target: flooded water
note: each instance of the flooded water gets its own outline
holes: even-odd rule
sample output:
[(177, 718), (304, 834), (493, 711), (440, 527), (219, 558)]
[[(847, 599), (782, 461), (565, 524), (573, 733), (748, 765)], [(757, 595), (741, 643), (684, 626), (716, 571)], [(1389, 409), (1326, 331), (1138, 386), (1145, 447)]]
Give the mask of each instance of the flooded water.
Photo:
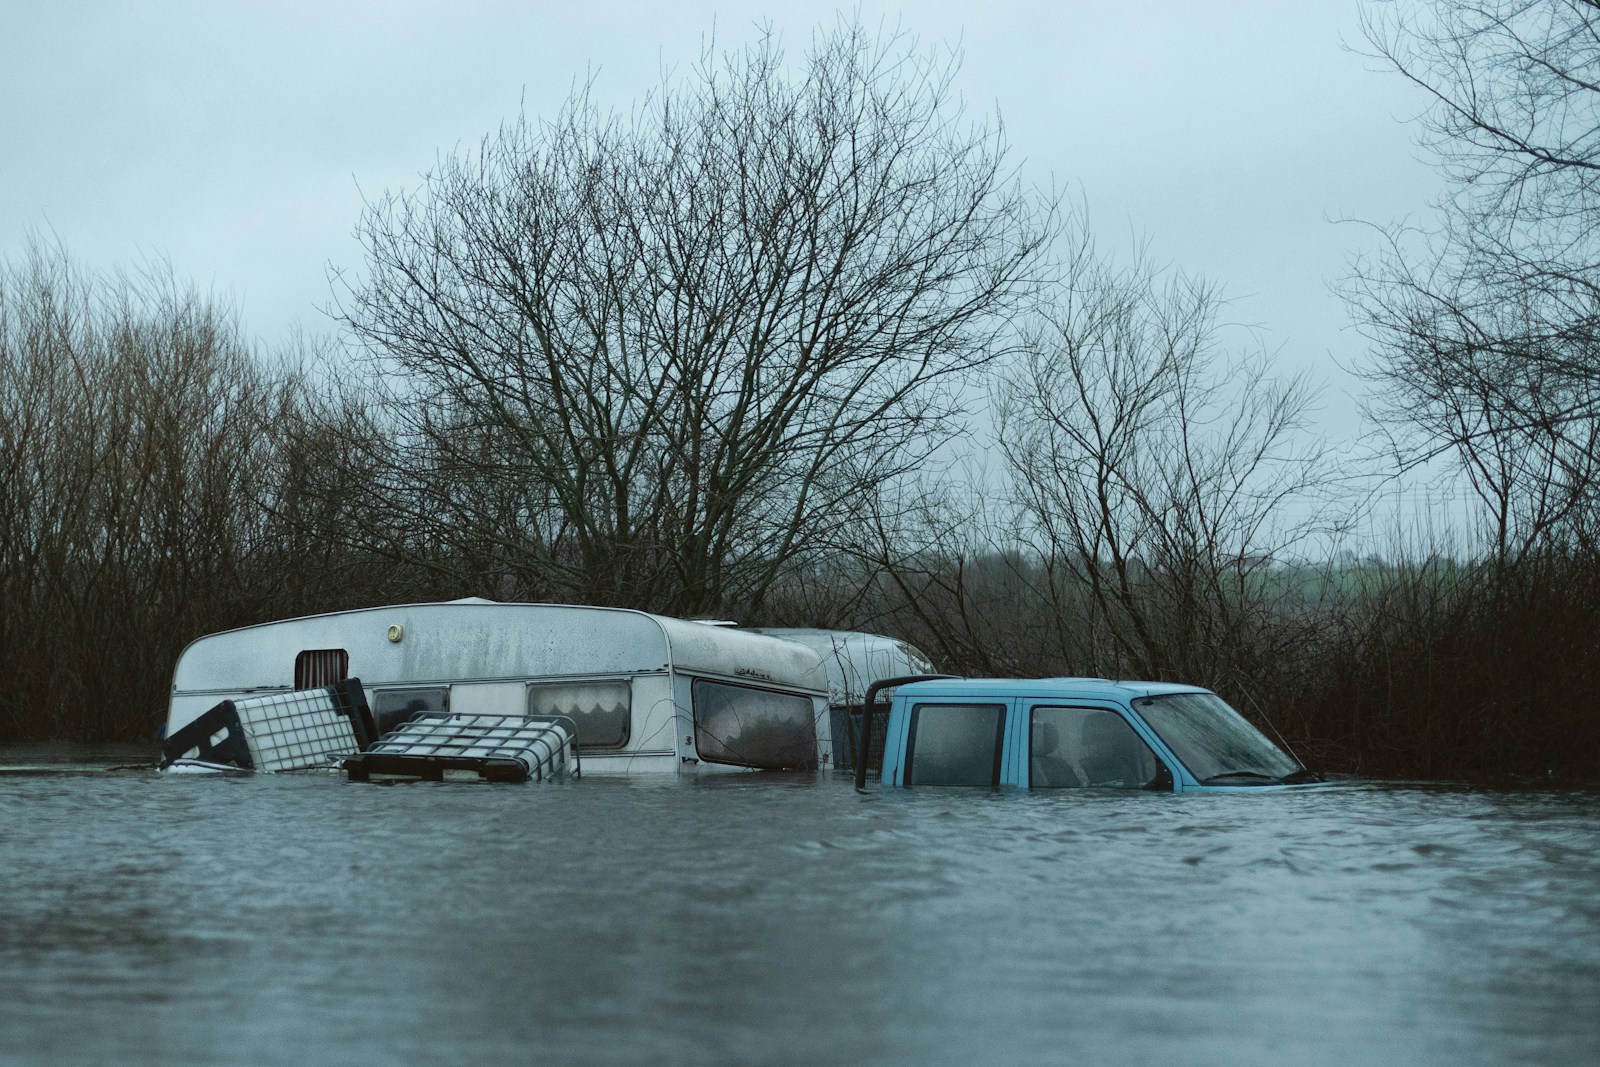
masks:
[[(53, 773), (0, 774), (0, 1061), (23, 1064), (795, 1063), (1576, 1064), (1600, 1062), (1600, 795), (1382, 786), (1236, 795), (999, 794), (949, 789), (856, 794), (844, 778), (747, 776), (582, 781), (553, 786), (367, 785), (321, 776), (162, 779), (140, 772)], [(0, 764), (49, 763), (0, 750)]]

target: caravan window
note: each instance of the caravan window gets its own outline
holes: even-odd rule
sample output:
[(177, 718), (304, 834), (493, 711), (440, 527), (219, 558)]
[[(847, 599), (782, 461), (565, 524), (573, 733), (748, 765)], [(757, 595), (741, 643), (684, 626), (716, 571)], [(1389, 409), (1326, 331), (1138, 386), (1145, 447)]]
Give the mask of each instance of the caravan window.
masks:
[(817, 735), (811, 699), (805, 696), (695, 679), (692, 691), (696, 746), (700, 757), (710, 762), (769, 769), (815, 769), (817, 762)]
[(531, 717), (566, 716), (572, 719), (576, 728), (576, 741), (585, 748), (615, 748), (627, 744), (631, 719), (631, 689), (627, 680), (598, 680), (578, 682), (529, 684), (527, 696), (527, 715)]
[(449, 712), (449, 689), (445, 687), (429, 688), (378, 690), (374, 693), (370, 702), (378, 734), (383, 735), (413, 717), (416, 713), (426, 711)]

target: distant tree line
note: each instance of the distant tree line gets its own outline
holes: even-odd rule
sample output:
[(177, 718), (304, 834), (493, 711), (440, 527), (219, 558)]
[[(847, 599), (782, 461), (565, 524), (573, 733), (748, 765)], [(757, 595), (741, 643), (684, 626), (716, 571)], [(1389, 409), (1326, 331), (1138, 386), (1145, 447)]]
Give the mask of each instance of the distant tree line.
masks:
[(0, 738), (148, 739), (161, 716), (176, 654), (191, 638), (229, 626), (365, 604), (467, 596), (625, 605), (669, 614), (877, 630), (913, 640), (950, 671), (1181, 679), (1211, 686), (1327, 768), (1399, 775), (1600, 774), (1589, 697), (1599, 677), (1593, 477), (1596, 363), (1587, 347), (1590, 148), (1582, 132), (1600, 19), (1585, 4), (1374, 7), (1373, 50), (1435, 93), (1431, 143), (1460, 187), (1432, 234), (1401, 233), (1349, 279), (1349, 304), (1372, 340), (1373, 401), (1400, 465), (1447, 450), (1483, 500), (1485, 528), (1475, 549), (1414, 546), (1389, 564), (1329, 562), (1360, 471), (1309, 433), (1309, 384), (1274, 374), (1270, 353), (1222, 326), (1215, 288), (1141, 259), (1116, 267), (1059, 199), (1017, 183), (998, 123), (971, 120), (953, 100), (951, 60), (841, 23), (792, 66), (772, 39), (703, 62), (624, 118), (600, 112), (581, 90), (553, 120), (519, 118), (363, 213), (364, 269), (334, 280), (342, 342), (255, 352), (231, 310), (157, 266), (138, 274), (87, 274), (43, 241), (0, 263), (0, 563)]

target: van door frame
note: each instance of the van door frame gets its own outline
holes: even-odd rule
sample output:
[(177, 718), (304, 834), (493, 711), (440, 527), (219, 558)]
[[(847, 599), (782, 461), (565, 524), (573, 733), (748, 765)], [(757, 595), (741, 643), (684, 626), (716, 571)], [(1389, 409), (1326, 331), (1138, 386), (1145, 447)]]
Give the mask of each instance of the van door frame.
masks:
[(1014, 775), (1010, 783), (1025, 789), (1031, 789), (1029, 768), (1031, 760), (1031, 727), (1033, 712), (1038, 708), (1061, 708), (1106, 711), (1117, 714), (1148, 747), (1172, 783), (1172, 792), (1182, 791), (1181, 781), (1187, 776), (1187, 771), (1150, 727), (1130, 706), (1119, 701), (1093, 698), (1026, 696), (1016, 700), (1017, 727), (1011, 738), (1016, 747), (1013, 757), (1007, 765)]

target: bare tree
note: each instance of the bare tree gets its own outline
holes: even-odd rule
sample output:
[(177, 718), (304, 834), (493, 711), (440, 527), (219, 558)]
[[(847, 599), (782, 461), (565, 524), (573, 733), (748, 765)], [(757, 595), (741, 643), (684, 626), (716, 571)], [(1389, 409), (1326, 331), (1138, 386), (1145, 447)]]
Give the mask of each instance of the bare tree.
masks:
[(1040, 640), (1040, 623), (1047, 614), (1040, 593), (1039, 570), (1032, 556), (1023, 552), (1004, 498), (991, 493), (992, 472), (981, 468), (962, 470), (957, 478), (944, 470), (914, 486), (899, 486), (899, 495), (872, 513), (854, 550), (865, 571), (857, 625), (902, 635), (930, 655), (941, 668), (969, 674), (998, 676), (1058, 673), (1059, 651)]
[(296, 380), (261, 365), (244, 342), (230, 309), (179, 283), (163, 263), (132, 274), (99, 275), (75, 269), (59, 247), (35, 241), (16, 262), (0, 261), (0, 662), (10, 683), (0, 697), (0, 737), (149, 737), (165, 700), (173, 660), (184, 642), (199, 634), (271, 615), (286, 568), (273, 572), (262, 565), (278, 538), (267, 506), (277, 482), (278, 453), (266, 430), (299, 410)]
[(1301, 433), (1311, 395), (1302, 376), (1274, 379), (1264, 350), (1227, 351), (1219, 343), (1217, 294), (1209, 286), (1181, 275), (1164, 275), (1141, 261), (1121, 271), (1100, 260), (1087, 240), (1078, 246), (1065, 281), (1022, 356), (1004, 374), (997, 392), (998, 442), (1010, 472), (1020, 537), (1036, 567), (1041, 613), (1055, 629), (1057, 653), (1070, 669), (1112, 675), (1198, 679), (1238, 690), (1257, 680), (1255, 668), (1297, 629), (1269, 608), (1283, 598), (1272, 568), (1322, 520), (1317, 498), (1332, 472), (1323, 445)]
[(1553, 537), (1586, 536), (1595, 512), (1595, 438), (1600, 429), (1600, 8), (1587, 0), (1429, 0), (1368, 5), (1363, 15), (1369, 54), (1422, 89), (1429, 102), (1421, 117), (1421, 143), (1451, 185), (1430, 228), (1392, 228), (1382, 253), (1358, 265), (1346, 288), (1352, 310), (1375, 346), (1367, 373), (1382, 388), (1373, 409), (1391, 425), (1417, 432), (1401, 442), (1409, 462), (1453, 449), (1487, 508), (1497, 556), (1511, 558)]
[(341, 296), (343, 320), (393, 386), (387, 398), (403, 447), (381, 491), (423, 538), (452, 546), (455, 558), (491, 559), (516, 594), (646, 605), (671, 612), (754, 612), (774, 580), (835, 543), (884, 487), (916, 469), (958, 428), (962, 382), (998, 352), (1006, 316), (1027, 296), (1052, 227), (1052, 208), (1008, 183), (999, 128), (967, 122), (951, 97), (953, 68), (897, 36), (878, 38), (845, 24), (815, 37), (804, 59), (791, 67), (771, 36), (721, 59), (708, 54), (688, 77), (666, 84), (629, 119), (599, 114), (582, 91), (549, 123), (519, 118), (485, 139), (477, 152), (444, 158), (415, 193), (391, 193), (370, 206), (360, 225), (368, 271)]

